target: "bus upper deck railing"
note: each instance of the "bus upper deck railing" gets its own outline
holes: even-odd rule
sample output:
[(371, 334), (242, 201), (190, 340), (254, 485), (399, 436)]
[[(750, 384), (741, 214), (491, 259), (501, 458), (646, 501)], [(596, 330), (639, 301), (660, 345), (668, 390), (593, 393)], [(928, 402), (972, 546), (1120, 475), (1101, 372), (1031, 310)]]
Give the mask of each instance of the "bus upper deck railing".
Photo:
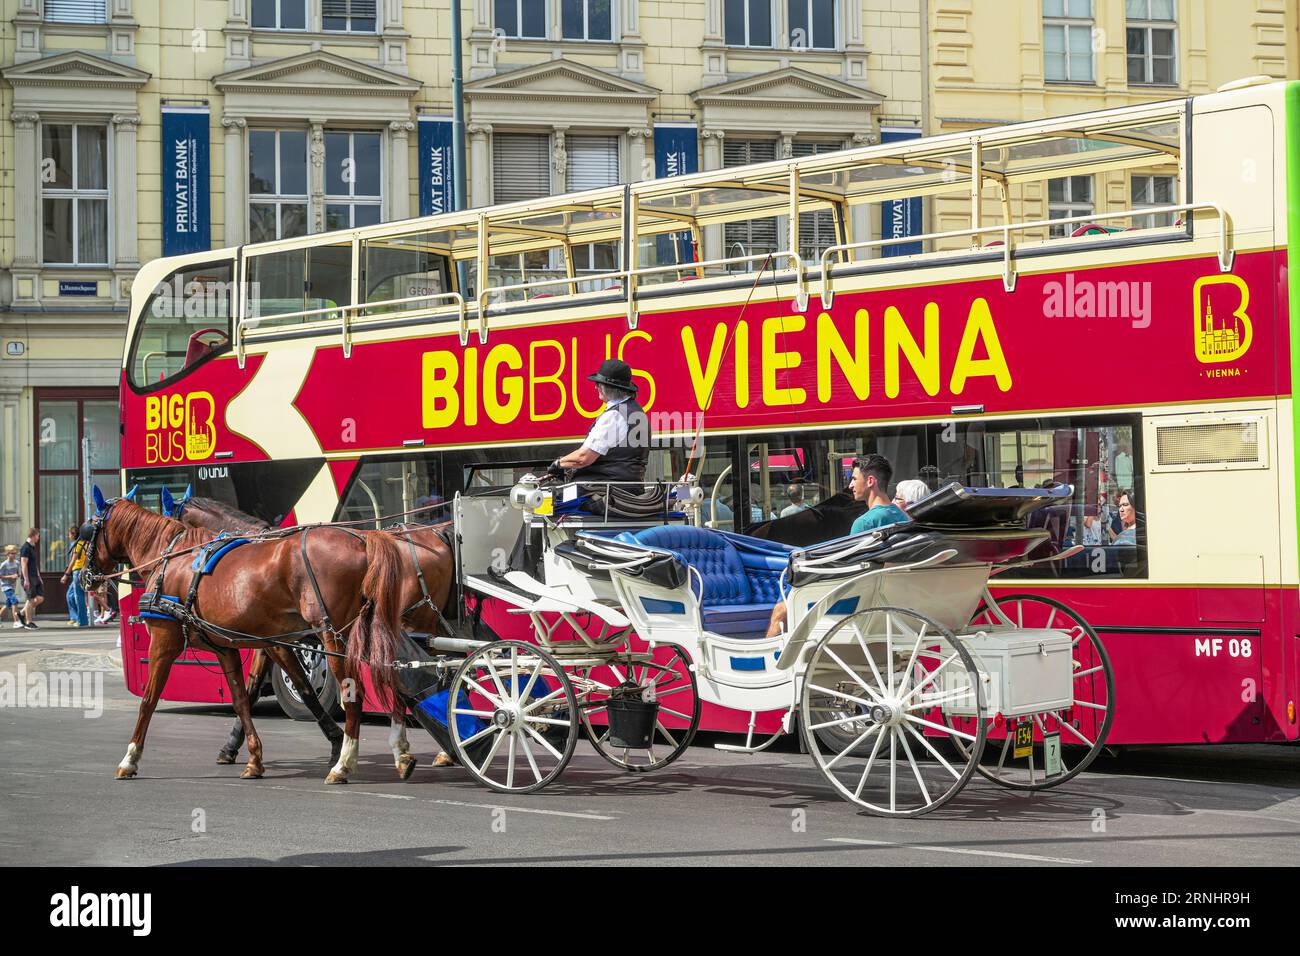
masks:
[[(1086, 215), (1009, 223), (831, 245), (820, 254), (817, 270), (809, 269), (798, 254), (788, 249), (707, 260), (640, 267), (535, 280), (515, 284), (487, 286), (474, 296), (479, 343), (486, 343), (489, 333), (489, 314), (494, 296), (533, 289), (606, 281), (621, 282), (629, 329), (638, 327), (637, 288), (640, 278), (674, 272), (694, 272), (699, 279), (705, 269), (760, 261), (787, 262), (796, 287), (796, 308), (801, 312), (808, 308), (808, 273), (817, 271), (823, 308), (833, 302), (834, 257), (853, 251), (1000, 234), (1004, 289), (1008, 292), (1016, 291), (1016, 234), (1055, 226), (1152, 217), (1181, 213), (1191, 216), (1198, 212), (1213, 212), (1218, 220), (1218, 257), (1221, 271), (1231, 271), (1235, 255), (1230, 214), (1218, 203), (1204, 202), (1155, 206)], [(240, 367), (244, 365), (248, 331), (266, 319), (281, 321), (338, 315), (345, 356), (350, 356), (354, 331), (378, 319), (456, 318), (460, 345), (466, 345), (471, 330), (466, 298), (454, 291), (253, 317), (241, 316), (235, 324), (235, 348)], [(417, 302), (444, 302), (448, 305), (398, 311), (358, 320), (357, 314), (403, 306)], [(921, 255), (948, 255), (991, 251), (991, 245), (967, 250), (937, 250)], [(480, 260), (479, 275), (490, 274)], [(1078, 242), (1061, 248), (1078, 248)]]

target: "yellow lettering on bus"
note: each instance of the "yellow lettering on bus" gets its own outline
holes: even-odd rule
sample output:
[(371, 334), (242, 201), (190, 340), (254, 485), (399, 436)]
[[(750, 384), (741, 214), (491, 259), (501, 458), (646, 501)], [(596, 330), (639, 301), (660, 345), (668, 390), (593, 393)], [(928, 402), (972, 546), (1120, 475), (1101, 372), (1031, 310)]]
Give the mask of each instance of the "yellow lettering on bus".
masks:
[(478, 423), (479, 400), (478, 395), (478, 357), (479, 349), (475, 347), (469, 347), (465, 350), (464, 367), (465, 371), (462, 392), (464, 396), (464, 422), (467, 427), (475, 427)]
[(742, 409), (747, 407), (750, 401), (749, 382), (749, 361), (748, 354), (749, 348), (748, 323), (742, 319), (737, 325), (735, 337), (735, 382), (737, 407)]
[[(559, 418), (567, 408), (567, 399), (562, 377), (566, 367), (566, 356), (564, 347), (556, 340), (543, 340), (530, 343), (529, 350), (530, 379), (529, 402), (530, 420), (534, 422), (552, 421)], [(559, 397), (553, 412), (539, 412), (537, 401), (537, 391), (540, 384), (549, 384), (554, 386)], [(557, 363), (554, 373), (547, 375), (539, 374), (537, 352), (542, 348), (553, 349), (557, 354)]]
[(169, 427), (174, 429), (181, 428), (185, 422), (184, 413), (184, 404), (185, 400), (183, 396), (179, 394), (173, 394), (167, 398), (167, 423)]
[(720, 323), (715, 327), (706, 366), (702, 371), (694, 329), (688, 325), (683, 327), (681, 333), (685, 356), (695, 395), (697, 408), (704, 409), (708, 406), (720, 369), (727, 335), (726, 323)]
[(162, 427), (162, 403), (160, 398), (156, 396), (146, 397), (145, 406), (145, 431), (152, 431)]
[(777, 334), (802, 332), (806, 326), (805, 319), (799, 315), (764, 318), (761, 330), (761, 368), (763, 401), (766, 406), (801, 405), (807, 400), (806, 390), (800, 387), (777, 387), (777, 371), (788, 371), (799, 367), (802, 363), (802, 357), (799, 352), (777, 350)]
[[(993, 376), (1001, 392), (1009, 391), (1012, 384), (1011, 376), (987, 302), (983, 297), (978, 297), (972, 303), (954, 365), (950, 385), (951, 393), (958, 396), (962, 393), (969, 378)], [(973, 358), (977, 341), (982, 341), (987, 357), (980, 359)]]
[[(583, 406), (580, 396), (583, 390), (591, 390), (594, 386), (584, 381), (580, 384), (579, 375), (587, 373), (581, 371), (582, 367), (578, 353), (578, 340), (575, 336), (571, 341), (571, 351), (572, 355), (570, 364), (571, 374), (571, 394), (575, 410), (585, 418), (594, 419), (600, 415), (604, 406), (598, 403), (591, 411)], [(606, 335), (606, 344), (605, 357), (609, 357), (610, 339)]]
[(870, 395), (869, 319), (867, 310), (858, 309), (854, 319), (854, 347), (851, 353), (840, 336), (830, 315), (823, 311), (817, 318), (817, 361), (816, 368), (818, 400), (822, 403), (829, 403), (833, 394), (830, 365), (833, 358), (859, 401), (865, 401)]
[(446, 351), (425, 352), (422, 357), (421, 399), (422, 403), (422, 425), (426, 430), (448, 427), (455, 423), (459, 414), (460, 402), (456, 387), (459, 375), (459, 369), (454, 355)]
[(896, 398), (900, 393), (899, 352), (906, 356), (909, 365), (927, 395), (934, 397), (939, 391), (940, 367), (938, 305), (928, 302), (924, 311), (924, 348), (919, 347), (898, 309), (892, 306), (887, 308), (884, 315), (885, 391), (887, 397)]
[[(632, 367), (633, 376), (642, 378), (646, 382), (647, 388), (646, 392), (637, 398), (644, 411), (649, 411), (653, 405), (656, 393), (654, 378), (648, 371), (636, 367)], [(648, 342), (652, 342), (652, 336), (644, 330), (634, 330), (625, 334), (620, 342), (617, 357), (621, 360), (631, 362), (625, 357), (625, 352), (628, 342), (634, 339), (641, 338)]]
[[(488, 418), (496, 424), (510, 424), (517, 418), (522, 407), (523, 384), (519, 375), (500, 376), (502, 365), (517, 372), (523, 368), (523, 360), (519, 351), (514, 345), (504, 344), (490, 348), (484, 363), (483, 374), (483, 405)], [(499, 399), (500, 394), (505, 396), (504, 402)]]

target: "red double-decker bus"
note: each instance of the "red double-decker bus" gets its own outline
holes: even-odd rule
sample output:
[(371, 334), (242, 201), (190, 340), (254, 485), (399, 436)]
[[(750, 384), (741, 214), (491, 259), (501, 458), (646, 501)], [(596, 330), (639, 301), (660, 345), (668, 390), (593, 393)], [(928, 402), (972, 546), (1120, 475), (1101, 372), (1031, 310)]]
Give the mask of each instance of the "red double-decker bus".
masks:
[[(584, 377), (609, 355), (628, 361), (659, 436), (682, 439), (652, 453), (651, 478), (679, 476), (697, 431), (705, 437), (693, 465), (708, 495), (699, 520), (735, 531), (823, 500), (846, 486), (846, 462), (870, 451), (887, 455), (899, 480), (1005, 487), (1069, 483), (1071, 501), (1034, 516), (1074, 557), (999, 583), (997, 593), (1028, 592), (1059, 599), (1079, 611), (1101, 633), (1117, 677), (1112, 744), (1294, 740), (1297, 735), (1297, 483), (1290, 258), (1300, 233), (1300, 85), (1270, 83), (1158, 103), (728, 169), (156, 261), (136, 278), (121, 386), (124, 485), (140, 483), (144, 502), (188, 486), (276, 523), (377, 518), (486, 488), (501, 488), (577, 445), (600, 410)], [(1051, 215), (1051, 182), (1089, 176), (1096, 197), (1169, 196), (1164, 205), (1098, 207), (1082, 215)], [(217, 701), (225, 694), (220, 671), (192, 650), (173, 673), (167, 699)], [(901, 239), (872, 237), (882, 209), (920, 198), (934, 231)], [(123, 624), (127, 684), (139, 692), (149, 651), (144, 628)], [(744, 731), (750, 715), (705, 708), (703, 728)], [(498, 634), (524, 637), (527, 621), (487, 610)]]

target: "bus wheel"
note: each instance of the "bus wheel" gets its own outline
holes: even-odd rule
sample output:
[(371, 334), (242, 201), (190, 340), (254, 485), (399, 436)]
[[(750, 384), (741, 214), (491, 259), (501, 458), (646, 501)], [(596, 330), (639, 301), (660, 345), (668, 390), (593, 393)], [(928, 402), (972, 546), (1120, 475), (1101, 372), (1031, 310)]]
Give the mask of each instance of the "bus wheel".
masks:
[[(337, 720), (343, 717), (339, 701), (339, 688), (328, 667), (327, 659), (321, 654), (295, 650), (304, 670), (326, 713)], [(273, 690), (278, 703), (285, 714), (294, 720), (315, 721), (314, 717), (289, 678), (277, 664), (271, 674)], [(300, 642), (303, 647), (320, 648), (320, 641), (313, 637)]]

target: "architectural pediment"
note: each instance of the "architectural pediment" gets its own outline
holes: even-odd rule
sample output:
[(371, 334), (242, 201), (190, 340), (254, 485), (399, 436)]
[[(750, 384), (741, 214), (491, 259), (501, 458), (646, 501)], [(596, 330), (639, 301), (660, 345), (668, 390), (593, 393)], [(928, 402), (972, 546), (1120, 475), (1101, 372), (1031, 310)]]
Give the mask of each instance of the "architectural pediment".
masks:
[(228, 72), (214, 77), (213, 84), (224, 93), (264, 93), (318, 96), (342, 93), (354, 95), (392, 95), (410, 98), (420, 89), (420, 82), (375, 66), (323, 51), (313, 51)]
[(27, 87), (112, 87), (135, 90), (143, 86), (151, 78), (149, 73), (82, 51), (71, 51), (28, 61), (4, 70), (0, 75), (16, 89)]
[(757, 106), (787, 105), (795, 109), (804, 108), (833, 107), (845, 109), (876, 109), (883, 103), (884, 97), (869, 90), (795, 67), (786, 67), (764, 73), (702, 88), (691, 95), (701, 106), (743, 106), (749, 104)]
[(472, 81), (464, 86), (465, 95), (469, 100), (500, 98), (632, 103), (649, 104), (660, 94), (656, 88), (621, 77), (581, 63), (561, 58)]

